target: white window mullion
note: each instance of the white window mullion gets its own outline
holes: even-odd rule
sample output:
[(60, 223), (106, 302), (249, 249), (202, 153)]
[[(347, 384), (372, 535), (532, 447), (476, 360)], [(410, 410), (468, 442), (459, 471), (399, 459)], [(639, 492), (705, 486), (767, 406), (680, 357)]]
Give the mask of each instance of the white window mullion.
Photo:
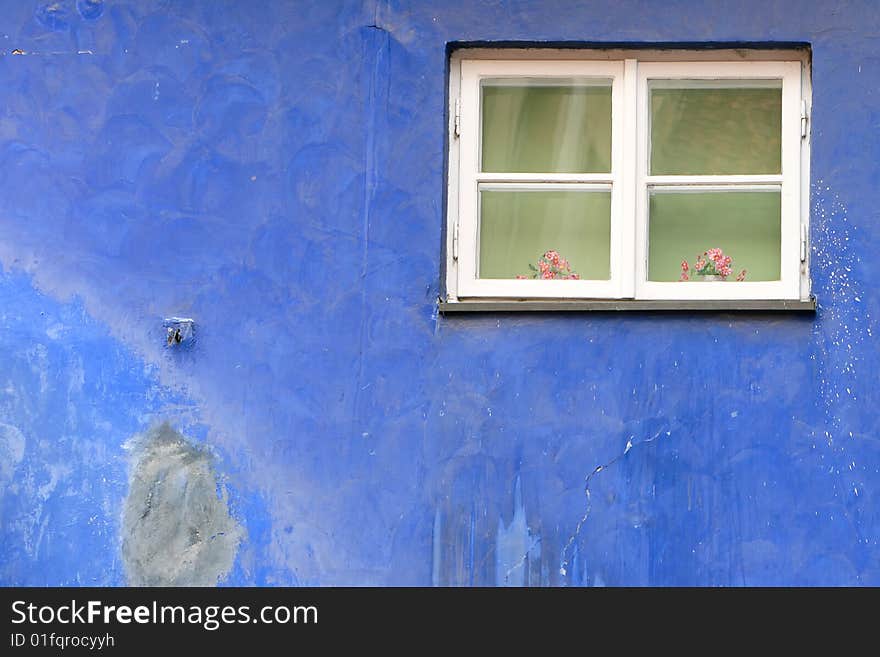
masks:
[(555, 184), (562, 183), (585, 184), (611, 184), (613, 180), (613, 174), (580, 174), (558, 173), (493, 173), (481, 172), (476, 175), (478, 181), (482, 183), (491, 183), (495, 182), (502, 183), (544, 183)]
[(476, 174), (479, 170), (480, 99), (479, 74), (482, 62), (461, 61), (461, 76), (458, 147), (459, 151), (459, 205), (458, 258), (457, 262), (458, 278), (458, 296), (479, 296), (479, 287), (474, 285), (477, 280), (478, 229), (479, 199)]
[(458, 133), (459, 114), (461, 103), (461, 60), (450, 62), (450, 75), (448, 120), (447, 133), (449, 137), (449, 148), (447, 194), (446, 201), (447, 205), (446, 258), (445, 285), (448, 300), (457, 300), (459, 273), (458, 268), (460, 241), (459, 235), (461, 211), (459, 206), (460, 200), (459, 191), (461, 182), (460, 153)]
[(787, 62), (783, 64), (784, 70), (782, 97), (782, 170), (783, 174), (781, 208), (782, 251), (781, 256), (781, 285), (784, 291), (784, 298), (800, 298), (800, 264), (801, 224), (800, 201), (801, 147), (801, 65), (797, 62)]
[(618, 251), (620, 262), (620, 281), (619, 296), (623, 298), (633, 298), (636, 294), (636, 270), (633, 260), (637, 258), (636, 239), (636, 231), (638, 172), (633, 169), (633, 164), (638, 160), (638, 65), (636, 59), (627, 59), (624, 63), (623, 83), (620, 95), (615, 99), (617, 115), (622, 115), (621, 146), (621, 161), (615, 164), (618, 172), (617, 197), (620, 209), (616, 216), (612, 215), (612, 221), (619, 225), (620, 243)]
[(646, 65), (643, 63), (639, 68), (637, 76), (635, 97), (636, 131), (637, 139), (635, 160), (629, 166), (635, 170), (635, 214), (634, 218), (635, 228), (635, 261), (634, 265), (635, 277), (634, 285), (636, 298), (646, 298), (645, 288), (648, 272), (648, 190), (646, 182), (648, 174), (648, 164), (650, 157), (650, 116), (649, 99), (647, 91), (647, 79), (643, 71)]
[(809, 209), (810, 187), (810, 150), (812, 127), (811, 122), (812, 112), (811, 101), (812, 95), (811, 78), (801, 66), (799, 69), (802, 108), (805, 112), (806, 126), (806, 135), (802, 138), (800, 146), (800, 171), (799, 208), (798, 215), (800, 219), (804, 253), (805, 257), (799, 268), (800, 276), (800, 298), (805, 299), (811, 295), (811, 284), (809, 276), (809, 269), (811, 260), (810, 239), (810, 214)]
[(783, 174), (760, 174), (757, 175), (647, 175), (644, 182), (650, 186), (664, 186), (683, 185), (698, 186), (703, 185), (710, 186), (733, 185), (764, 185), (773, 184), (780, 185), (783, 181)]

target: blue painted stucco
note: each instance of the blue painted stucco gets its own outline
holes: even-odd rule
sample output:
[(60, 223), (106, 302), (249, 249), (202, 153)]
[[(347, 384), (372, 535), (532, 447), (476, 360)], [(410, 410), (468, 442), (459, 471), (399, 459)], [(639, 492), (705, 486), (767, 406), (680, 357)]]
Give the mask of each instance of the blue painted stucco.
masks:
[[(489, 585), (880, 585), (880, 424), (876, 340), (880, 271), (880, 2), (811, 0), (534, 2), (451, 0), (441, 2), (4, 0), (0, 13), (0, 585), (124, 585), (120, 532), (134, 437), (165, 421), (214, 456), (218, 477), (244, 535), (224, 585)], [(610, 314), (438, 317), (443, 235), (445, 91), (449, 41), (708, 42), (806, 42), (812, 46), (812, 281), (820, 306), (816, 316), (737, 314)], [(198, 340), (185, 350), (165, 347), (163, 317), (195, 317)]]

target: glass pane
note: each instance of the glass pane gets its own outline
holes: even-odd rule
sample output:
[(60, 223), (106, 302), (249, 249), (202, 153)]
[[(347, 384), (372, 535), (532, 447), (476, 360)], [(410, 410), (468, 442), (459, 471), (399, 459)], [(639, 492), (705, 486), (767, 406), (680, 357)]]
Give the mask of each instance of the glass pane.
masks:
[[(701, 87), (699, 82), (676, 81), (672, 83), (653, 82), (651, 92), (651, 173), (655, 175), (716, 174), (777, 174), (781, 172), (781, 89), (776, 81), (770, 81), (776, 88), (743, 86), (733, 88)], [(666, 88), (672, 84), (694, 88)]]
[(703, 254), (712, 249), (719, 249), (733, 260), (729, 264), (731, 271), (726, 280), (733, 284), (741, 270), (746, 269), (745, 281), (774, 281), (780, 279), (781, 227), (780, 195), (779, 191), (753, 191), (747, 192), (656, 192), (650, 196), (649, 252), (649, 281), (678, 281), (682, 272), (682, 261), (687, 261), (689, 280), (693, 283), (707, 280), (705, 276), (696, 274), (698, 260), (709, 261), (710, 257)]
[(581, 279), (608, 280), (610, 276), (610, 191), (579, 191), (481, 190), (481, 203), (479, 269), (481, 278), (499, 279), (530, 278), (561, 278), (574, 275)]
[(611, 82), (543, 80), (499, 80), (484, 80), (482, 88), (482, 171), (489, 172), (595, 173), (611, 171)]

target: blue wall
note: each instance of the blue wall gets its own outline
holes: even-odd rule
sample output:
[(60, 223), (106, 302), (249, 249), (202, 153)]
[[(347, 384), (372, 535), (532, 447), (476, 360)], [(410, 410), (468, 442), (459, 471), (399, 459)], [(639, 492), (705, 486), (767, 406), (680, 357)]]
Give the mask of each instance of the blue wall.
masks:
[[(323, 2), (7, 0), (0, 4), (0, 583), (8, 585), (125, 584), (120, 537), (134, 437), (165, 421), (210, 454), (242, 536), (225, 584), (681, 585), (880, 584), (880, 440), (877, 329), (880, 234), (880, 2), (815, 0), (523, 2)], [(821, 307), (815, 316), (728, 314), (437, 317), (443, 217), (446, 43), (473, 40), (661, 42), (665, 41), (809, 41), (813, 50), (812, 280)], [(166, 348), (161, 320), (171, 314), (196, 318), (197, 342), (188, 349)]]

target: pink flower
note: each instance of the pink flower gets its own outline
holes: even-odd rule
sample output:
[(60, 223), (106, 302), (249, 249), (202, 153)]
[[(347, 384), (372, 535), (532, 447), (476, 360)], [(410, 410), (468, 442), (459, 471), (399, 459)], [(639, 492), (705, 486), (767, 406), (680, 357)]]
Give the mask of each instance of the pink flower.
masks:
[[(719, 276), (724, 280), (733, 273), (732, 263), (733, 261), (731, 255), (725, 255), (722, 248), (714, 247), (706, 250), (702, 255), (697, 256), (691, 271), (691, 267), (686, 259), (681, 262), (681, 275), (679, 280), (683, 281), (690, 280), (692, 274), (703, 276)], [(745, 276), (745, 270), (742, 270), (736, 280), (743, 280)]]
[(747, 271), (748, 270), (744, 269), (736, 276), (736, 281), (740, 282), (744, 281), (746, 276)]
[[(538, 260), (537, 267), (531, 264), (527, 265), (534, 273), (530, 278), (537, 278), (545, 280), (561, 279), (566, 280), (579, 279), (579, 276), (571, 270), (571, 266), (568, 260), (563, 257), (555, 249), (549, 249)], [(517, 278), (529, 278), (528, 276), (517, 276)]]
[(544, 258), (551, 262), (555, 266), (559, 266), (560, 256), (558, 252), (554, 250), (549, 250), (544, 254)]

